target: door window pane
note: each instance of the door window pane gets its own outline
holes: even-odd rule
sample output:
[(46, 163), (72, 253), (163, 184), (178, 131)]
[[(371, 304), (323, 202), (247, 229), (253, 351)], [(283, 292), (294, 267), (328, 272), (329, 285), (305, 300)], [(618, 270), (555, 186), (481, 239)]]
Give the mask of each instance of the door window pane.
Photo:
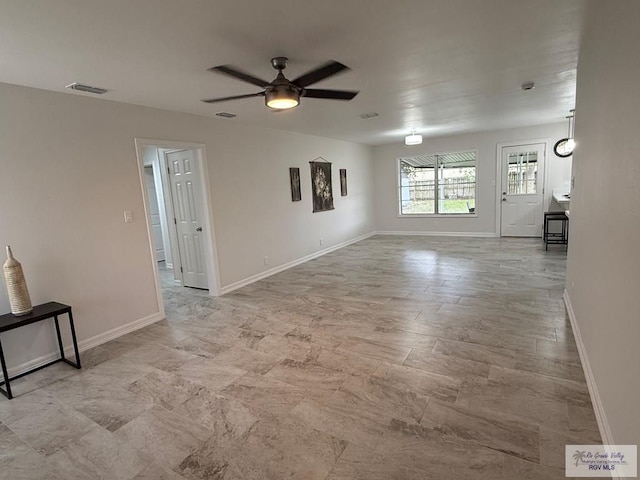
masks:
[(537, 152), (533, 151), (531, 152), (522, 152), (509, 154), (508, 159), (507, 186), (507, 194), (512, 195), (537, 194), (537, 175), (538, 169)]

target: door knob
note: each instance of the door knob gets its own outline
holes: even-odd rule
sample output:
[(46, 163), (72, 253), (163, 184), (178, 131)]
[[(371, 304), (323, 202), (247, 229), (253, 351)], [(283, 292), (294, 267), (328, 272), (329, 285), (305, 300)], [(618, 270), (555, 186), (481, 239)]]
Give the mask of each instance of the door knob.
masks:
[(506, 192), (501, 193), (504, 195), (505, 195), (508, 193)]
[(505, 198), (503, 198), (502, 201), (505, 202), (508, 200)]
[(202, 231), (202, 227), (197, 227), (196, 230), (197, 232), (201, 232)]

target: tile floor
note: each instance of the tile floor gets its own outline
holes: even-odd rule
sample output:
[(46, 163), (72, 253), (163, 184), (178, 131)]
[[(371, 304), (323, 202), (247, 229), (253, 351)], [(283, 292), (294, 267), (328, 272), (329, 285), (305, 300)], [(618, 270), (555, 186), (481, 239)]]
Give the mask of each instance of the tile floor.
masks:
[(0, 479), (243, 479), (365, 480), (564, 479), (564, 444), (594, 444), (601, 441), (562, 299), (566, 255), (561, 249), (545, 252), (539, 240), (377, 236), (363, 241), (218, 298), (209, 297), (206, 292), (172, 286), (170, 271), (163, 274), (167, 319), (84, 353), (81, 372), (60, 363), (15, 382), (16, 400), (0, 399)]

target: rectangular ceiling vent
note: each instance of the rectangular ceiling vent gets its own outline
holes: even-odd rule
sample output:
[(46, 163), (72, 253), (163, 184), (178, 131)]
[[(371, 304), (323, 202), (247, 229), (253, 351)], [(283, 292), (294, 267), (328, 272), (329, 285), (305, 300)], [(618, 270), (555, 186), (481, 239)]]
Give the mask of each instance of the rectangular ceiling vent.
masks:
[(233, 118), (237, 116), (236, 114), (225, 112), (219, 112), (214, 115), (225, 118)]
[(64, 88), (81, 91), (89, 93), (101, 95), (107, 93), (108, 90), (98, 87), (91, 86), (78, 83), (74, 81), (74, 83), (68, 85)]

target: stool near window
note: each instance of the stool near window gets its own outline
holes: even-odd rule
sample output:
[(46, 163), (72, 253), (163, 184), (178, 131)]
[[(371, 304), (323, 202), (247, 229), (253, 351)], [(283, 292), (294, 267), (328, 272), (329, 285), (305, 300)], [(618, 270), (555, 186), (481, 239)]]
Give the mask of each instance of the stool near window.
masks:
[[(557, 244), (568, 245), (569, 219), (565, 212), (559, 211), (544, 212), (543, 231), (543, 239), (545, 246), (545, 250), (548, 250), (548, 244)], [(550, 225), (557, 225), (560, 224), (560, 232), (550, 232)]]

